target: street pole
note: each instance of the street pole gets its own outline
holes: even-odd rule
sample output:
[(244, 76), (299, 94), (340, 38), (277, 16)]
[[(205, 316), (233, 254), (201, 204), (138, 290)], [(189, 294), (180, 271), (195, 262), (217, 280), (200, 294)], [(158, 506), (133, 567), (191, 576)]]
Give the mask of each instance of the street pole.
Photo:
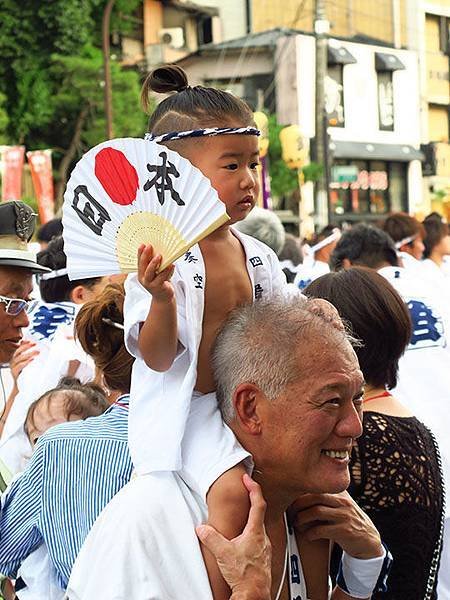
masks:
[(320, 229), (328, 224), (328, 188), (327, 184), (328, 156), (327, 148), (325, 146), (327, 138), (326, 133), (325, 104), (325, 80), (327, 69), (327, 55), (328, 43), (329, 23), (326, 19), (325, 6), (325, 0), (315, 0), (315, 18), (314, 23), (316, 58), (315, 68), (316, 82), (315, 109), (315, 161), (323, 167), (322, 173), (317, 180), (315, 187), (315, 223)]
[(110, 19), (112, 10), (115, 0), (108, 0), (103, 13), (102, 28), (102, 46), (104, 70), (104, 103), (106, 123), (106, 135), (107, 139), (113, 139), (113, 125), (112, 102), (112, 90), (110, 66)]

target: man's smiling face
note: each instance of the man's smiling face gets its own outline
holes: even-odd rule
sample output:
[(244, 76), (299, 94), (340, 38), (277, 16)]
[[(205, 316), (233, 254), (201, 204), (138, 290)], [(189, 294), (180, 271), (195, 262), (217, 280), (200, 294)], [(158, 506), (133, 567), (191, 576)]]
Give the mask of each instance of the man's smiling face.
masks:
[[(301, 377), (287, 386), (280, 396), (270, 403), (267, 421), (272, 432), (266, 439), (272, 446), (269, 455), (274, 478), (278, 476), (295, 492), (322, 492), (335, 493), (345, 490), (350, 482), (348, 466), (353, 441), (362, 434), (362, 409), (363, 377), (355, 354), (349, 342), (342, 339), (342, 334), (326, 335), (298, 350), (298, 364)], [(271, 466), (264, 464), (265, 471)]]

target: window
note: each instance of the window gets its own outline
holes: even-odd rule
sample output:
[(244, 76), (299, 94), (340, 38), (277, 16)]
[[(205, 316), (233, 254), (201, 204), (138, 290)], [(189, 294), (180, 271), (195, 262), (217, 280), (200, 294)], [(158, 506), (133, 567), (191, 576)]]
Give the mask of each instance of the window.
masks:
[(441, 16), (439, 18), (439, 47), (440, 51), (444, 54), (450, 54), (450, 18)]
[(344, 97), (343, 92), (343, 64), (335, 64), (328, 67), (327, 75), (325, 78), (325, 109), (327, 114), (329, 126), (338, 127), (345, 127)]
[(199, 20), (197, 25), (198, 29), (198, 44), (202, 45), (214, 42), (213, 40), (212, 17), (204, 17)]
[(379, 71), (377, 75), (378, 99), (379, 129), (385, 131), (394, 131), (394, 107), (393, 84), (393, 71)]

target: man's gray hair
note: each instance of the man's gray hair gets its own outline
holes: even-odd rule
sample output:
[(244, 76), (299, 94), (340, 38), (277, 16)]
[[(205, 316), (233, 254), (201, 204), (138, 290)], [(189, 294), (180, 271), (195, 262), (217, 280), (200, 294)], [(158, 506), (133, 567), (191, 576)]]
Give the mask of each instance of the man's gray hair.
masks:
[(310, 299), (297, 294), (289, 297), (278, 296), (266, 301), (259, 301), (251, 305), (235, 309), (230, 315), (217, 336), (212, 352), (212, 362), (216, 385), (216, 394), (224, 422), (228, 423), (234, 418), (233, 394), (239, 384), (250, 383), (257, 385), (269, 400), (274, 400), (288, 384), (293, 382), (300, 376), (299, 363), (301, 355), (298, 351), (301, 344), (309, 344), (312, 339), (327, 341), (327, 332), (352, 344), (356, 341), (347, 331), (337, 326), (338, 316), (333, 324), (330, 320), (330, 316), (322, 311), (316, 299)]
[(244, 220), (235, 224), (235, 227), (241, 232), (256, 238), (271, 248), (278, 256), (283, 248), (285, 241), (285, 231), (281, 221), (277, 215), (268, 209), (264, 209), (259, 207), (255, 207)]

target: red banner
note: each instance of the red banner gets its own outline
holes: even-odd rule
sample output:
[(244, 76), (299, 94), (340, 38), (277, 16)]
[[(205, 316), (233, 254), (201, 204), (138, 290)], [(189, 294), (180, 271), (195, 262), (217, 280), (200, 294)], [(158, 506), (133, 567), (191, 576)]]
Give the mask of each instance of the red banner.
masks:
[(22, 182), (22, 175), (24, 159), (24, 146), (1, 146), (2, 166), (2, 201), (17, 200), (21, 200)]
[(41, 225), (54, 218), (54, 196), (53, 179), (51, 155), (51, 150), (27, 151), (27, 157), (31, 172), (33, 184), (37, 200)]

